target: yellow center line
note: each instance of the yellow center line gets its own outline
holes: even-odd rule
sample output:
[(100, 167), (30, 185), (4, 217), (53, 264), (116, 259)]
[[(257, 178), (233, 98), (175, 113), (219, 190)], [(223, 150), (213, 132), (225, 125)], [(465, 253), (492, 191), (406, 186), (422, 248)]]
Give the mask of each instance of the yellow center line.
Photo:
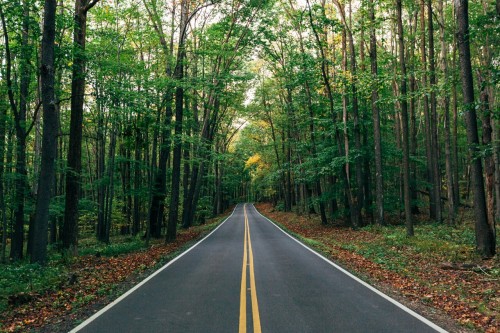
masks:
[(246, 333), (247, 324), (246, 323), (246, 280), (247, 272), (246, 274), (247, 258), (247, 237), (246, 218), (245, 220), (244, 243), (243, 261), (242, 274), (241, 286), (240, 293), (240, 308), (239, 333)]
[(252, 314), (254, 333), (261, 333), (261, 327), (256, 288), (254, 268), (253, 252), (251, 242), (249, 223), (245, 204), (244, 209), (244, 218), (245, 230), (242, 276), (240, 295), (240, 312), (239, 333), (246, 333), (247, 326), (246, 321), (246, 295), (247, 265), (249, 268)]
[(254, 331), (254, 333), (261, 333), (261, 328), (259, 311), (258, 304), (256, 288), (255, 279), (254, 267), (253, 254), (250, 235), (250, 231), (248, 221), (246, 214), (246, 206), (245, 208), (245, 215), (248, 232), (249, 255), (250, 267), (250, 279), (252, 311)]

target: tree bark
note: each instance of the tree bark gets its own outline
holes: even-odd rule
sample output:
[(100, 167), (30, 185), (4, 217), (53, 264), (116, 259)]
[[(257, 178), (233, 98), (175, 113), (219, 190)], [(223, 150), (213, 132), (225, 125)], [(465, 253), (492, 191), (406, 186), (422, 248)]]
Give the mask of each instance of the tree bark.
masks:
[(458, 29), (457, 36), (460, 65), (460, 70), (464, 103), (464, 115), (466, 124), (468, 147), (471, 160), (471, 176), (474, 199), (475, 222), (476, 244), (477, 251), (484, 257), (488, 258), (495, 256), (495, 236), (488, 221), (484, 184), (482, 162), (478, 152), (479, 140), (477, 124), (477, 119), (474, 102), (474, 93), (470, 50), (469, 37), (468, 6), (468, 0), (454, 0), (454, 4), (457, 17), (457, 23)]
[(87, 13), (99, 0), (75, 0), (74, 28), (73, 41), (73, 61), (71, 91), (71, 106), (70, 127), (69, 146), (67, 158), (66, 193), (64, 219), (62, 230), (62, 245), (64, 249), (68, 250), (71, 255), (77, 255), (78, 222), (79, 218), (78, 206), (80, 191), (82, 138), (83, 114), (86, 75), (85, 70), (86, 63), (85, 54), (85, 45), (87, 22)]
[[(448, 225), (454, 225), (457, 210), (457, 206), (455, 202), (455, 196), (454, 170), (455, 166), (452, 159), (451, 146), (450, 98), (447, 91), (443, 91), (444, 120), (445, 140), (445, 162), (447, 186), (448, 208)], [(438, 6), (439, 16), (441, 21), (440, 24), (441, 52), (441, 63), (445, 82), (447, 82), (451, 79), (449, 73), (447, 55), (447, 50), (448, 46), (445, 39), (444, 14), (444, 7), (443, 0), (440, 0)]]
[(375, 173), (376, 195), (376, 208), (375, 219), (377, 224), (381, 225), (385, 225), (384, 216), (384, 188), (382, 164), (382, 149), (381, 140), (380, 113), (377, 105), (378, 99), (378, 86), (377, 82), (378, 78), (377, 59), (376, 31), (375, 12), (375, 5), (373, 0), (370, 0), (369, 4), (370, 34), (370, 50), (369, 50), (371, 69), (372, 79), (371, 106), (372, 112), (374, 143)]
[(54, 68), (54, 55), (56, 0), (45, 0), (44, 13), (41, 62), (41, 74), (43, 117), (43, 131), (42, 144), (41, 167), (38, 185), (38, 192), (36, 206), (36, 212), (34, 224), (34, 234), (31, 258), (31, 262), (37, 262), (41, 264), (45, 264), (47, 260), (47, 252), (49, 209), (50, 202), (55, 175), (55, 162), (57, 150), (57, 143), (58, 119), (55, 105)]
[[(7, 101), (2, 98), (0, 102), (0, 222), (2, 226), (2, 235), (0, 255), (0, 263), (6, 263), (7, 233), (8, 225), (7, 220), (7, 214), (6, 210), (7, 206), (5, 200), (5, 154), (6, 142), (5, 137), (7, 130), (6, 126), (8, 106)], [(3, 56), (1, 53), (0, 57)], [(0, 10), (1, 12), (1, 5)]]
[(141, 219), (140, 215), (141, 211), (141, 198), (140, 193), (142, 188), (141, 185), (141, 160), (143, 144), (143, 140), (141, 131), (136, 123), (135, 132), (135, 143), (134, 166), (134, 184), (133, 207), (133, 213), (132, 234), (133, 236), (137, 235), (140, 231), (141, 227)]
[(169, 217), (167, 227), (166, 242), (170, 242), (176, 240), (176, 233), (179, 216), (178, 212), (180, 200), (181, 165), (182, 153), (183, 116), (184, 106), (184, 90), (183, 86), (184, 72), (184, 61), (186, 57), (185, 42), (185, 36), (187, 31), (188, 11), (188, 4), (187, 0), (181, 0), (181, 14), (180, 31), (178, 47), (177, 61), (174, 73), (174, 78), (177, 84), (175, 95), (175, 116), (173, 153), (172, 176), (171, 196), (170, 200)]
[[(410, 156), (417, 157), (417, 118), (416, 116), (418, 112), (416, 104), (416, 99), (417, 81), (415, 75), (415, 57), (416, 39), (415, 37), (410, 40), (409, 55), (410, 72), (409, 83), (409, 104), (410, 130)], [(418, 199), (417, 172), (417, 166), (414, 160), (410, 162), (410, 186), (411, 196), (412, 214), (419, 214), (419, 207), (417, 203)], [(412, 36), (416, 36), (416, 32), (418, 28), (418, 12), (415, 11), (414, 15), (410, 17), (410, 33)]]
[(396, 0), (397, 14), (397, 20), (399, 55), (400, 69), (401, 73), (400, 90), (401, 118), (402, 116), (402, 134), (403, 156), (403, 160), (404, 204), (405, 210), (406, 230), (407, 236), (414, 236), (414, 231), (411, 209), (410, 190), (409, 142), (408, 116), (407, 105), (407, 88), (405, 54), (402, 18), (402, 0)]
[[(344, 28), (345, 37), (346, 41), (343, 41), (343, 49), (347, 48), (344, 42), (348, 42), (348, 48), (350, 67), (350, 71), (351, 77), (349, 86), (352, 99), (353, 126), (354, 144), (357, 156), (354, 160), (354, 167), (357, 186), (356, 195), (350, 200), (351, 220), (354, 228), (360, 227), (362, 223), (361, 214), (361, 208), (364, 200), (363, 187), (363, 155), (361, 149), (361, 135), (359, 109), (357, 91), (357, 69), (355, 49), (353, 35), (350, 26), (347, 21), (344, 7), (340, 4), (338, 0), (333, 0), (340, 12)], [(346, 115), (344, 121), (346, 140), (346, 156), (349, 161), (348, 153), (349, 149), (346, 121)], [(347, 112), (347, 106), (344, 104), (344, 112)], [(347, 65), (344, 64), (345, 69), (343, 70), (347, 71)], [(344, 57), (347, 63), (347, 53)]]
[(432, 149), (431, 152), (432, 157), (431, 162), (431, 166), (433, 183), (432, 186), (434, 202), (430, 204), (434, 206), (435, 215), (435, 219), (438, 223), (442, 221), (441, 198), (441, 177), (439, 169), (439, 147), (437, 121), (437, 101), (436, 97), (437, 83), (435, 69), (434, 33), (433, 18), (432, 0), (427, 0), (428, 24), (429, 54), (429, 73), (430, 95), (430, 128)]
[[(431, 219), (436, 219), (436, 213), (434, 184), (435, 184), (433, 169), (434, 162), (433, 161), (434, 153), (433, 155), (432, 128), (432, 123), (431, 112), (429, 109), (429, 94), (425, 91), (424, 90), (422, 98), (423, 110), (425, 121), (425, 134), (426, 156), (426, 175), (428, 184), (427, 186), (429, 194), (429, 215)], [(422, 74), (422, 78), (421, 83), (422, 89), (426, 90), (428, 87), (428, 71), (426, 36), (425, 30), (426, 22), (425, 18), (426, 0), (420, 0), (420, 36), (421, 38), (420, 43)]]
[(23, 258), (24, 236), (24, 230), (25, 198), (27, 189), (26, 154), (26, 139), (28, 132), (26, 128), (26, 117), (29, 94), (29, 86), (31, 73), (29, 63), (30, 54), (29, 41), (29, 26), (30, 16), (29, 5), (27, 1), (23, 1), (22, 37), (21, 42), (20, 73), (19, 102), (15, 102), (14, 89), (12, 79), (12, 61), (10, 50), (9, 38), (3, 11), (0, 5), (0, 12), (4, 34), (6, 66), (6, 79), (9, 101), (14, 117), (14, 123), (16, 138), (16, 172), (14, 200), (14, 223), (10, 254), (9, 256), (11, 260), (19, 260)]

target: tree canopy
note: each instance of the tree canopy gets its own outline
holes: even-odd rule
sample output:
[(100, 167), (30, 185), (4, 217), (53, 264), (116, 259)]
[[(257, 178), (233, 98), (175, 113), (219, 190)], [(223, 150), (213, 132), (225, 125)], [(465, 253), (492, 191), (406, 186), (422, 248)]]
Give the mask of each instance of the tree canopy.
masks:
[(66, 253), (77, 254), (79, 238), (92, 234), (105, 244), (117, 233), (175, 240), (177, 227), (188, 228), (222, 212), (235, 203), (245, 201), (269, 201), (281, 210), (320, 215), (322, 224), (342, 224), (357, 229), (369, 224), (404, 223), (409, 237), (417, 214), (437, 223), (460, 224), (459, 210), (475, 207), (476, 248), (485, 258), (495, 255), (496, 225), (500, 218), (500, 116), (497, 96), (500, 31), (498, 1), (484, 0), (358, 1), (272, 0), (200, 1), (182, 0), (74, 0), (15, 0), (0, 3), (2, 34), (0, 45), (0, 192), (2, 259), (19, 260), (28, 254), (32, 261), (45, 262), (47, 244), (60, 244)]

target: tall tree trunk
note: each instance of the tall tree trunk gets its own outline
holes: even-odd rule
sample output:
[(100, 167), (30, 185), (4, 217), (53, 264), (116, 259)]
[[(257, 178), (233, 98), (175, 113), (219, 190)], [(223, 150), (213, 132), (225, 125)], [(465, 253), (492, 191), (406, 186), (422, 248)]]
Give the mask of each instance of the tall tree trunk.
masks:
[[(172, 140), (171, 135), (171, 125), (173, 113), (172, 105), (174, 88), (171, 83), (167, 85), (164, 97), (165, 109), (165, 115), (161, 132), (160, 154), (157, 168), (152, 186), (151, 204), (149, 215), (149, 225), (147, 231), (147, 237), (161, 238), (161, 229), (163, 222), (164, 209), (167, 186), (167, 162), (170, 157), (171, 144)], [(167, 43), (166, 38), (161, 25), (161, 21), (154, 5), (151, 10), (146, 7), (151, 20), (158, 35), (167, 60), (166, 69), (166, 73), (169, 78), (173, 77), (172, 65), (176, 7), (174, 4), (171, 14), (171, 33), (169, 45)], [(155, 144), (153, 144), (153, 159), (156, 159), (156, 155)], [(158, 122), (160, 119), (160, 108), (158, 111)], [(154, 143), (157, 139), (155, 134)], [(154, 171), (154, 163), (152, 163)]]
[[(307, 0), (309, 19), (312, 30), (316, 40), (316, 43), (321, 55), (321, 73), (329, 103), (329, 111), (332, 121), (335, 125), (335, 137), (339, 156), (343, 156), (346, 154), (342, 145), (342, 136), (340, 128), (337, 124), (339, 118), (334, 107), (334, 98), (327, 65), (327, 60), (323, 44), (313, 20), (312, 10), (308, 1)], [(346, 205), (346, 209), (350, 210), (354, 205), (350, 181), (349, 180), (349, 168), (347, 163), (341, 171), (341, 176), (344, 180), (344, 191), (347, 198)], [(351, 225), (356, 225), (357, 221), (351, 221)], [(351, 214), (351, 218), (358, 215)], [(345, 50), (344, 46), (343, 50)]]
[(477, 118), (474, 103), (474, 95), (472, 71), (469, 38), (468, 5), (468, 0), (454, 0), (458, 29), (457, 35), (460, 64), (460, 70), (464, 103), (464, 114), (467, 132), (467, 138), (471, 162), (471, 174), (474, 199), (475, 223), (476, 243), (477, 251), (484, 257), (488, 258), (495, 256), (495, 236), (491, 227), (488, 221), (484, 184), (482, 162), (478, 152), (479, 140), (477, 124)]
[(372, 79), (371, 105), (372, 113), (374, 137), (375, 176), (376, 190), (376, 210), (375, 219), (377, 224), (381, 225), (385, 225), (384, 216), (384, 195), (382, 161), (381, 129), (380, 126), (380, 113), (377, 106), (378, 98), (378, 84), (377, 53), (376, 38), (375, 5), (373, 0), (370, 0), (369, 6), (370, 32), (370, 59)]
[(8, 228), (7, 217), (7, 211), (6, 213), (7, 206), (5, 200), (5, 154), (6, 142), (5, 138), (6, 134), (6, 126), (7, 114), (8, 106), (6, 101), (2, 99), (0, 102), (0, 222), (2, 226), (2, 235), (0, 255), (0, 263), (6, 263), (7, 233)]
[(286, 127), (285, 154), (287, 165), (286, 163), (285, 176), (285, 191), (284, 195), (285, 199), (285, 211), (289, 213), (292, 209), (292, 186), (291, 175), (292, 153), (292, 140), (291, 129), (293, 125), (294, 111), (293, 104), (293, 100), (291, 87), (287, 87), (286, 104), (287, 113), (288, 119)]
[(437, 86), (435, 68), (434, 34), (432, 0), (427, 0), (428, 24), (429, 52), (429, 73), (430, 95), (430, 125), (432, 149), (431, 152), (432, 157), (431, 161), (432, 179), (433, 179), (432, 190), (434, 194), (434, 200), (433, 204), (435, 212), (435, 219), (438, 223), (442, 221), (441, 206), (441, 177), (439, 169), (439, 147), (437, 123), (438, 122), (437, 115), (437, 105), (436, 94)]
[(183, 119), (184, 97), (183, 78), (184, 80), (184, 61), (186, 57), (185, 42), (185, 37), (187, 30), (188, 8), (188, 4), (187, 0), (181, 0), (181, 14), (180, 31), (178, 47), (177, 61), (174, 73), (174, 78), (177, 84), (175, 95), (175, 116), (173, 153), (172, 176), (171, 196), (166, 238), (166, 242), (170, 242), (176, 240), (176, 232), (178, 220), (178, 215), (180, 191), (181, 173)]
[(40, 177), (39, 178), (35, 220), (34, 225), (34, 234), (31, 261), (45, 264), (47, 260), (47, 250), (49, 210), (52, 189), (54, 184), (55, 172), (55, 163), (57, 148), (57, 137), (58, 123), (57, 114), (55, 106), (54, 67), (55, 16), (56, 12), (56, 0), (45, 0), (44, 13), (42, 45), (41, 66), (42, 101), (43, 107), (43, 135)]
[[(433, 156), (434, 158), (433, 149), (434, 149), (432, 139), (432, 125), (431, 112), (429, 109), (429, 95), (424, 91), (422, 99), (423, 109), (425, 121), (425, 133), (426, 155), (426, 173), (428, 185), (429, 201), (429, 215), (431, 219), (436, 219), (435, 193), (434, 186), (435, 183), (433, 175)], [(420, 38), (421, 36), (420, 44), (422, 72), (421, 88), (426, 90), (428, 86), (427, 57), (427, 52), (425, 28), (426, 24), (425, 16), (426, 0), (421, 0), (420, 5)]]
[(22, 259), (23, 255), (24, 237), (24, 219), (25, 197), (27, 189), (26, 156), (26, 138), (28, 132), (26, 128), (26, 117), (29, 94), (29, 86), (31, 73), (29, 63), (30, 56), (29, 37), (29, 26), (30, 16), (29, 5), (27, 1), (23, 1), (23, 10), (22, 33), (20, 65), (20, 71), (19, 102), (15, 102), (14, 89), (12, 79), (12, 60), (10, 50), (9, 38), (3, 11), (0, 5), (0, 14), (4, 33), (6, 68), (6, 79), (9, 101), (14, 116), (16, 140), (16, 173), (14, 203), (14, 223), (10, 255), (11, 260), (17, 260)]
[(350, 204), (351, 214), (351, 219), (353, 222), (353, 227), (357, 228), (362, 225), (361, 212), (362, 204), (364, 200), (363, 189), (363, 155), (361, 149), (361, 129), (359, 113), (359, 109), (357, 91), (357, 67), (354, 41), (352, 32), (350, 26), (347, 21), (345, 11), (342, 5), (336, 0), (334, 0), (340, 10), (341, 16), (344, 26), (347, 39), (349, 56), (351, 78), (349, 86), (352, 98), (353, 128), (354, 140), (354, 144), (357, 156), (354, 160), (354, 166), (357, 185), (356, 195)]
[(152, 237), (157, 238), (161, 238), (161, 228), (163, 221), (164, 200), (166, 196), (167, 172), (167, 162), (170, 156), (171, 144), (171, 125), (173, 113), (172, 106), (172, 96), (171, 87), (168, 86), (165, 99), (166, 101), (166, 112), (162, 126), (161, 135), (162, 140), (160, 144), (160, 154), (152, 190), (153, 190), (151, 202), (149, 224), (149, 232)]
[(105, 241), (105, 226), (106, 220), (105, 211), (106, 189), (107, 188), (105, 180), (106, 160), (105, 156), (106, 148), (106, 138), (104, 116), (103, 106), (101, 105), (98, 86), (96, 87), (97, 111), (98, 113), (97, 118), (97, 154), (96, 158), (97, 166), (96, 171), (98, 180), (99, 180), (97, 192), (97, 196), (98, 218), (96, 232), (97, 239), (100, 241)]
[(70, 126), (69, 145), (67, 158), (66, 191), (64, 219), (61, 238), (63, 248), (67, 250), (73, 255), (77, 255), (78, 221), (79, 217), (78, 204), (80, 191), (82, 138), (83, 114), (83, 109), (85, 93), (85, 68), (86, 64), (85, 53), (85, 47), (87, 16), (88, 12), (99, 0), (75, 0), (74, 28), (73, 41), (73, 61), (71, 91), (71, 107)]
[[(416, 38), (415, 38), (418, 27), (418, 12), (415, 11), (414, 15), (410, 17), (410, 34), (414, 37), (410, 40), (409, 55), (410, 72), (409, 83), (409, 96), (410, 138), (410, 157), (417, 157), (417, 118), (416, 116), (418, 112), (416, 104), (416, 99), (417, 81), (415, 75), (415, 58)], [(410, 163), (410, 185), (412, 212), (414, 214), (419, 214), (419, 207), (417, 203), (418, 199), (417, 172), (417, 164), (413, 159)]]
[(204, 114), (204, 118), (198, 146), (195, 152), (195, 156), (200, 157), (198, 162), (193, 165), (190, 178), (191, 182), (188, 195), (185, 202), (183, 204), (183, 214), (182, 218), (183, 228), (187, 228), (191, 226), (194, 220), (197, 206), (201, 191), (202, 182), (205, 175), (206, 165), (210, 162), (208, 158), (213, 140), (213, 134), (218, 116), (220, 106), (219, 97), (216, 95), (219, 88), (220, 81), (216, 81), (213, 95), (208, 98), (207, 105)]
[(136, 123), (135, 134), (135, 143), (134, 166), (134, 181), (133, 212), (132, 235), (134, 236), (138, 234), (141, 228), (140, 217), (141, 201), (141, 197), (140, 193), (142, 189), (141, 182), (141, 160), (143, 144), (142, 134), (139, 128)]
[[(444, 119), (445, 141), (445, 161), (447, 185), (448, 209), (448, 225), (454, 225), (457, 210), (455, 201), (454, 176), (454, 164), (452, 158), (451, 148), (450, 109), (450, 99), (447, 91), (443, 91)], [(445, 39), (444, 14), (444, 7), (443, 0), (440, 0), (438, 9), (440, 20), (441, 60), (442, 68), (445, 82), (449, 82), (450, 78), (448, 66), (447, 51), (448, 46)]]
[[(454, 170), (454, 175), (453, 179), (455, 192), (454, 191), (455, 200), (454, 200), (457, 207), (461, 206), (460, 205), (460, 197), (459, 174), (458, 133), (458, 97), (457, 88), (459, 77), (458, 79), (458, 74), (453, 73), (452, 84), (452, 125), (451, 146), (451, 150), (452, 160), (455, 166)], [(457, 47), (458, 43), (456, 34), (454, 32), (453, 37), (454, 35), (452, 50), (452, 68), (458, 68), (457, 59)]]
[(111, 243), (110, 242), (110, 234), (112, 222), (112, 218), (114, 195), (114, 179), (115, 161), (116, 139), (117, 135), (115, 125), (114, 127), (113, 123), (110, 130), (111, 134), (108, 156), (108, 163), (106, 173), (106, 177), (109, 182), (106, 193), (105, 200), (105, 206), (104, 213), (105, 217), (103, 229), (104, 229), (103, 239), (101, 241), (107, 244)]
[[(305, 91), (307, 99), (307, 106), (309, 113), (309, 126), (311, 145), (311, 152), (312, 158), (317, 158), (317, 148), (315, 131), (314, 116), (311, 91), (309, 83), (307, 77), (304, 83)], [(326, 214), (325, 205), (322, 196), (321, 182), (320, 175), (316, 175), (315, 185), (316, 191), (318, 198), (319, 204), (319, 208), (321, 219), (321, 225), (327, 225), (328, 223)], [(301, 53), (305, 56), (305, 50), (303, 41), (302, 32), (299, 33), (299, 38)], [(305, 73), (307, 71), (305, 59), (303, 56), (302, 69)], [(299, 191), (296, 191), (297, 195), (299, 194)], [(300, 29), (300, 25), (298, 28)]]
[(402, 0), (396, 0), (397, 14), (398, 43), (399, 51), (399, 57), (401, 76), (400, 89), (402, 128), (403, 161), (403, 171), (404, 193), (405, 221), (406, 219), (406, 232), (408, 236), (414, 236), (414, 230), (411, 210), (410, 189), (409, 143), (408, 115), (407, 106), (407, 90), (405, 52), (402, 18)]
[[(495, 164), (495, 152), (498, 142), (494, 141), (495, 122), (498, 118), (492, 112), (492, 108), (495, 104), (495, 91), (494, 84), (487, 84), (493, 82), (492, 65), (492, 59), (495, 54), (491, 48), (490, 35), (487, 31), (484, 44), (481, 47), (480, 56), (481, 66), (477, 71), (479, 90), (480, 107), (479, 107), (482, 126), (482, 143), (487, 149), (487, 153), (484, 157), (485, 187), (488, 215), (488, 220), (493, 230), (493, 234), (496, 235), (496, 219), (500, 219), (500, 215), (497, 215), (495, 209), (495, 175), (496, 169), (500, 168), (500, 165)], [(481, 1), (483, 9), (483, 14), (487, 17), (490, 4), (485, 0)], [(497, 198), (497, 204), (500, 204), (500, 198)]]
[(491, 153), (486, 154), (484, 158), (485, 188), (486, 202), (488, 221), (490, 224), (494, 235), (496, 235), (495, 224), (494, 193), (494, 180), (495, 166), (492, 151), (493, 153), (492, 132), (492, 119), (490, 113), (490, 98), (488, 90), (486, 86), (485, 78), (483, 77), (480, 71), (478, 73), (478, 81), (480, 98), (480, 115), (482, 127), (482, 134), (481, 143), (486, 147), (491, 147)]
[[(310, 138), (312, 147), (311, 153), (313, 158), (317, 158), (317, 149), (315, 132), (314, 119), (314, 114), (312, 104), (312, 100), (310, 90), (307, 80), (305, 84), (306, 88), (307, 99), (309, 114), (309, 124)], [(318, 198), (319, 204), (319, 208), (321, 219), (321, 225), (327, 225), (328, 223), (326, 215), (325, 206), (322, 196), (321, 181), (318, 174), (314, 184)]]

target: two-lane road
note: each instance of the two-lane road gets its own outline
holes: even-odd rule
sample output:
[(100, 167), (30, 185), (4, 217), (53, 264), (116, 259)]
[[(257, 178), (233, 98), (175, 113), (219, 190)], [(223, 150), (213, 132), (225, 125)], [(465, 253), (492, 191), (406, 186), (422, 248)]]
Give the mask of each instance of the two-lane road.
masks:
[(77, 327), (71, 332), (270, 332), (274, 333), (287, 332), (446, 332), (440, 328), (349, 274), (289, 236), (264, 217), (250, 204), (239, 204), (231, 216), (206, 238), (161, 269), (120, 298)]

